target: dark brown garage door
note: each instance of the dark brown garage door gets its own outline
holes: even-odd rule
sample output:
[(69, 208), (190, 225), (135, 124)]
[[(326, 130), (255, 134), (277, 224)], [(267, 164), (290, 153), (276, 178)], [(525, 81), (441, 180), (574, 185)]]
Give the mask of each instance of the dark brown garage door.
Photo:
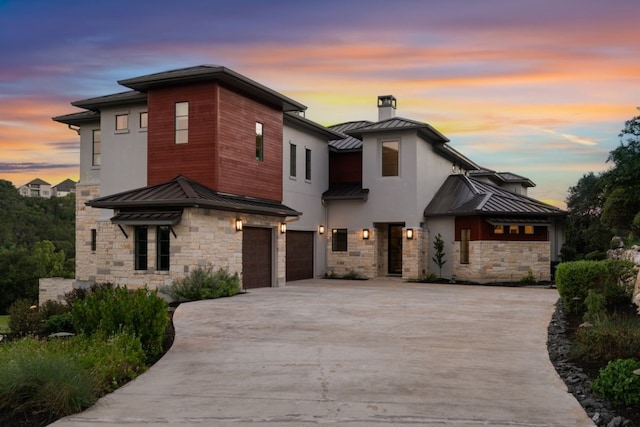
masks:
[(298, 231), (288, 231), (286, 237), (286, 281), (292, 281), (313, 278), (313, 257), (314, 253), (313, 248), (314, 232)]
[(272, 230), (267, 228), (259, 228), (245, 227), (242, 232), (243, 234), (243, 256), (242, 260), (243, 270), (243, 287), (247, 289), (271, 286), (272, 270)]

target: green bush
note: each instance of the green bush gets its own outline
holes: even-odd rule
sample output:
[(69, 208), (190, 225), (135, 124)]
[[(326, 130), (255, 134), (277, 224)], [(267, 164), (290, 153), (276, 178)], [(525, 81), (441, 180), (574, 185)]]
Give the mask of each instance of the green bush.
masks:
[(537, 280), (533, 273), (533, 271), (530, 267), (528, 270), (528, 274), (520, 279), (520, 283), (524, 285), (532, 285), (537, 283)]
[(181, 302), (220, 298), (232, 296), (240, 292), (240, 282), (237, 273), (232, 276), (226, 268), (220, 268), (214, 273), (211, 268), (205, 268), (199, 267), (192, 270), (186, 277), (174, 280), (172, 284), (168, 286), (161, 286), (160, 291), (170, 296), (174, 301)]
[(594, 251), (586, 254), (585, 255), (584, 259), (587, 260), (593, 261), (604, 260), (607, 258), (606, 252), (600, 251)]
[(633, 261), (610, 259), (602, 261), (578, 261), (562, 263), (557, 266), (555, 277), (557, 288), (567, 312), (583, 314), (586, 310), (585, 300), (590, 289), (598, 291), (605, 299), (607, 306), (629, 301), (634, 287), (630, 280), (635, 274)]
[(30, 300), (26, 299), (18, 299), (10, 306), (8, 311), (9, 317), (8, 325), (10, 330), (14, 333), (20, 336), (33, 335), (39, 335), (42, 331), (42, 323), (43, 319), (40, 312)]
[(66, 312), (59, 314), (55, 314), (51, 316), (44, 321), (43, 328), (43, 332), (46, 334), (50, 334), (60, 332), (64, 332), (75, 333), (75, 329), (73, 325), (73, 320), (71, 312)]
[(572, 347), (572, 356), (603, 366), (613, 360), (627, 358), (640, 358), (640, 316), (614, 315), (595, 321), (594, 326), (581, 328), (576, 332)]
[(112, 287), (97, 287), (87, 295), (84, 301), (76, 300), (71, 311), (73, 320), (73, 325), (76, 331), (89, 335), (97, 334), (107, 338), (119, 332), (129, 333), (139, 338), (143, 348), (149, 360), (154, 358), (161, 353), (165, 330), (169, 321), (167, 310), (167, 303), (161, 298), (157, 296), (157, 291), (151, 291), (146, 288), (141, 288), (131, 292), (125, 287), (118, 286)]
[(599, 292), (593, 289), (589, 289), (587, 296), (585, 300), (586, 311), (583, 317), (584, 321), (596, 321), (601, 319), (607, 316), (606, 304), (606, 300), (604, 296)]
[(51, 421), (61, 417), (81, 411), (95, 402), (96, 398), (93, 387), (93, 381), (89, 372), (83, 369), (79, 362), (72, 355), (50, 351), (34, 338), (27, 338), (0, 346), (0, 413), (2, 417), (9, 417), (11, 420), (36, 416)]
[(592, 383), (592, 388), (601, 395), (615, 405), (620, 406), (640, 405), (640, 377), (632, 372), (640, 368), (640, 361), (631, 359), (621, 359), (619, 360), (611, 361), (605, 368), (601, 370), (597, 379)]

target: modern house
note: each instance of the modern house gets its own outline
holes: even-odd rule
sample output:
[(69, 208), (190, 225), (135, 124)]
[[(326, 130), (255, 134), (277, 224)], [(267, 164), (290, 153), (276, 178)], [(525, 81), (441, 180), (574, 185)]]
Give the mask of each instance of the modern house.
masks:
[(70, 194), (75, 193), (75, 188), (76, 182), (70, 179), (66, 179), (52, 187), (53, 197), (64, 197)]
[(37, 197), (48, 198), (52, 197), (52, 189), (51, 185), (47, 182), (39, 178), (37, 178), (30, 181), (22, 186), (18, 188), (20, 195), (27, 197)]
[(446, 263), (441, 273), (444, 277), (485, 282), (519, 279), (531, 270), (538, 279), (549, 279), (551, 261), (556, 261), (563, 238), (561, 225), (564, 211), (527, 197), (526, 190), (535, 184), (521, 176), (484, 169), (449, 146), (449, 140), (429, 124), (395, 116), (397, 100), (391, 95), (378, 97), (378, 122), (351, 121), (326, 128), (303, 117), (306, 106), (227, 68), (219, 66), (196, 66), (118, 81), (128, 91), (71, 103), (83, 111), (53, 118), (79, 132), (81, 145), (80, 179), (76, 186), (76, 280), (83, 282), (113, 282), (135, 286), (158, 286), (184, 276), (197, 266), (224, 267), (241, 275), (244, 288), (284, 285), (285, 281), (353, 273), (369, 277), (395, 275), (414, 280), (429, 272), (440, 273), (433, 261), (433, 242), (438, 234), (443, 237)]

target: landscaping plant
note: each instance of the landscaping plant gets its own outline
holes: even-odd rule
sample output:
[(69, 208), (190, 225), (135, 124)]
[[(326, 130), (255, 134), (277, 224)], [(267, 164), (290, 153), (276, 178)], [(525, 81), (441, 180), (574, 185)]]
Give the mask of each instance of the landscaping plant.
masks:
[(640, 358), (640, 317), (633, 315), (615, 315), (607, 316), (595, 321), (592, 326), (582, 327), (577, 330), (572, 346), (572, 353), (573, 357), (601, 366), (605, 365), (612, 360), (624, 358)]
[(171, 285), (160, 287), (160, 292), (167, 294), (175, 301), (179, 302), (183, 302), (232, 296), (240, 292), (240, 281), (237, 273), (232, 275), (226, 268), (221, 268), (214, 272), (209, 268), (197, 267), (190, 272), (186, 277), (174, 280)]
[(592, 388), (601, 395), (615, 405), (620, 406), (640, 405), (640, 377), (634, 371), (640, 369), (640, 361), (632, 359), (620, 359), (611, 362), (603, 369), (601, 370), (597, 379), (592, 383)]
[(434, 257), (431, 258), (435, 262), (439, 269), (439, 277), (442, 278), (442, 267), (446, 264), (446, 260), (444, 258), (446, 254), (444, 252), (444, 242), (442, 238), (439, 232), (435, 237), (434, 243), (433, 244), (435, 252)]

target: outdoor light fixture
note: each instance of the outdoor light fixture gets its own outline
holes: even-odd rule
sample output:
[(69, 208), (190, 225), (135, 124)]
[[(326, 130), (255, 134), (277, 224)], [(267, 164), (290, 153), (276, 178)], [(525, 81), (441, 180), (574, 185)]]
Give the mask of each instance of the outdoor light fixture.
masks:
[(369, 229), (363, 229), (362, 234), (364, 240), (368, 240), (370, 236), (370, 234)]
[(280, 231), (282, 234), (286, 233), (286, 230), (287, 226), (285, 222), (282, 222), (280, 225)]
[(409, 228), (406, 231), (406, 235), (407, 239), (413, 239), (414, 235), (413, 229)]
[(236, 231), (242, 231), (243, 225), (242, 220), (239, 218), (238, 217), (235, 221), (235, 227)]
[(320, 225), (319, 228), (319, 234), (324, 234), (325, 232), (325, 227), (324, 225)]

